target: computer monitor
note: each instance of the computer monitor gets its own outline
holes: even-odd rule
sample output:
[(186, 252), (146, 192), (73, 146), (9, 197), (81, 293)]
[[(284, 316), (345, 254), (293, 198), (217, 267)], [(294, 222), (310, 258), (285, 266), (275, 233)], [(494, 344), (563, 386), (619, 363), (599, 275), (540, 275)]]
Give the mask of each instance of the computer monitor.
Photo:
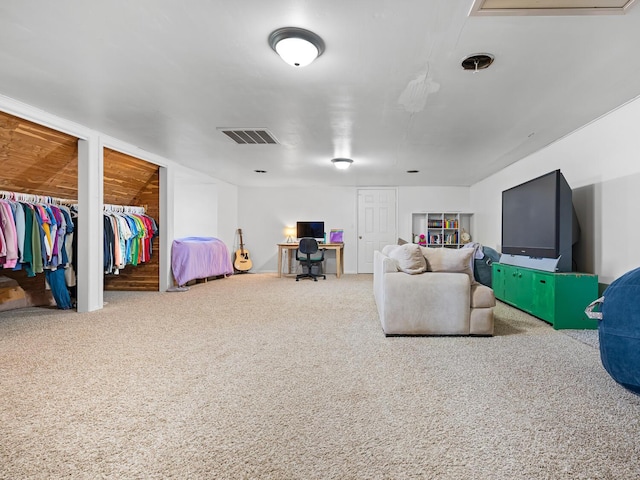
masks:
[(296, 228), (297, 233), (296, 235), (298, 239), (306, 237), (310, 237), (319, 240), (324, 240), (325, 233), (323, 221), (298, 221)]

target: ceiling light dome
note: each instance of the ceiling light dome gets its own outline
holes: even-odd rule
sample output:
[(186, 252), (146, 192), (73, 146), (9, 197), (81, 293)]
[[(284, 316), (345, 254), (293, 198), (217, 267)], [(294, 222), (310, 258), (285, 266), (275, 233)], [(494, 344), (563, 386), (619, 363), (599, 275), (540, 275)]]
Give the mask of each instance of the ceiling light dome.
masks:
[(323, 53), (325, 46), (323, 41), (319, 36), (312, 32), (301, 28), (293, 27), (284, 27), (272, 32), (269, 37), (269, 44), (274, 51), (287, 63), (296, 67), (302, 67), (310, 64), (319, 56)]
[(348, 169), (353, 162), (353, 160), (352, 159), (344, 158), (335, 158), (330, 161), (335, 165), (336, 169), (344, 170)]

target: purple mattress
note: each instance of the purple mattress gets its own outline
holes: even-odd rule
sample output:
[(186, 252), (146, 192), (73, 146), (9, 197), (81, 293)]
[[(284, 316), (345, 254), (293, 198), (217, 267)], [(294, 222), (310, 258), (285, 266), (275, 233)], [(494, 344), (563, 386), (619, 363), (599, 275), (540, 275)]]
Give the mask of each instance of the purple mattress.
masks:
[(233, 274), (233, 267), (228, 248), (221, 240), (211, 237), (184, 237), (186, 238), (175, 239), (172, 244), (172, 267), (173, 275), (177, 285), (181, 286), (192, 280), (216, 276)]

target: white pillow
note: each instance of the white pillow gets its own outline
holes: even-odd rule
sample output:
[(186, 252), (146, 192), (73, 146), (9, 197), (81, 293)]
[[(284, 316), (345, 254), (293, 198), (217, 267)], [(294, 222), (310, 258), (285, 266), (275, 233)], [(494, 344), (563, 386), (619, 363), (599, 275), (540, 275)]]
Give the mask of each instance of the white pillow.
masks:
[(405, 273), (412, 274), (419, 274), (425, 272), (427, 267), (427, 264), (419, 245), (410, 243), (400, 245), (393, 249), (389, 249), (388, 256), (396, 261), (399, 270)]
[(389, 257), (391, 252), (399, 247), (399, 245), (391, 244), (383, 247), (381, 251), (382, 254)]
[(457, 249), (442, 247), (438, 248), (428, 247), (420, 247), (423, 255), (427, 263), (427, 271), (438, 272), (464, 273), (469, 276), (471, 284), (476, 283), (473, 272), (472, 266), (474, 250), (469, 248)]

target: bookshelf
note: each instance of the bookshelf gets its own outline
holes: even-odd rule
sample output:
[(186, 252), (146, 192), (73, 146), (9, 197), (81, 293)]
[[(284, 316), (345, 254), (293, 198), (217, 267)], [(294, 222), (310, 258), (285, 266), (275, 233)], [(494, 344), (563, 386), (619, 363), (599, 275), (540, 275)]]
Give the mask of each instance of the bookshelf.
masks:
[[(470, 229), (471, 213), (451, 212), (417, 212), (412, 214), (412, 241), (415, 243), (420, 243), (430, 247), (460, 248), (463, 245), (462, 234), (464, 232), (470, 233)], [(420, 235), (424, 235), (424, 243), (419, 242)]]

